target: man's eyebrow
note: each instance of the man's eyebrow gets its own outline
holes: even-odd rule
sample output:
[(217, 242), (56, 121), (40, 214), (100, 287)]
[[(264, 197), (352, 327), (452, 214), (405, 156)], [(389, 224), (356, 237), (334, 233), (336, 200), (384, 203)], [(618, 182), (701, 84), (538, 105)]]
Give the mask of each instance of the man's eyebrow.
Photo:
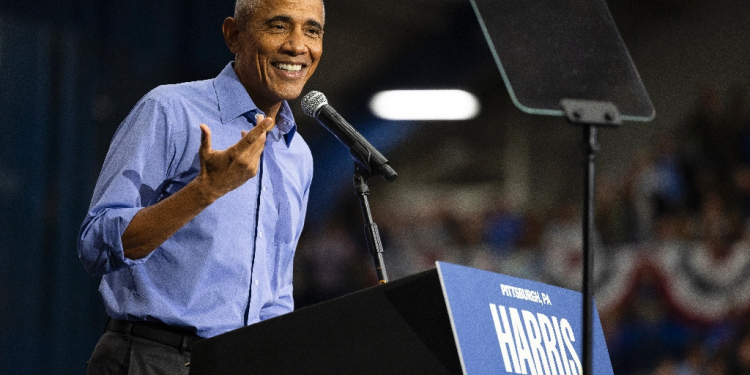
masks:
[[(266, 25), (271, 23), (280, 21), (281, 22), (290, 23), (294, 20), (291, 16), (285, 15), (277, 15), (265, 21)], [(313, 26), (322, 30), (323, 28), (322, 24), (316, 20), (312, 19), (308, 19), (305, 23), (305, 24)]]
[(313, 19), (308, 19), (306, 23), (307, 24), (317, 28), (321, 30), (323, 30), (323, 27), (321, 23)]
[(279, 21), (289, 23), (292, 21), (292, 17), (290, 16), (282, 15), (278, 15), (266, 20), (265, 23), (267, 24)]

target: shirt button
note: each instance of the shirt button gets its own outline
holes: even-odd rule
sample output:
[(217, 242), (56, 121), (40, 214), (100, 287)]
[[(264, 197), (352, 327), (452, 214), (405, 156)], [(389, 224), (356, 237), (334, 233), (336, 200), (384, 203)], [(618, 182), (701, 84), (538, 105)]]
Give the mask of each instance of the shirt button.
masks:
[(259, 238), (262, 238), (262, 232), (259, 232)]
[(262, 189), (265, 193), (266, 189), (265, 184), (262, 188)]
[(255, 284), (256, 286), (260, 284), (259, 283), (258, 279), (255, 279)]

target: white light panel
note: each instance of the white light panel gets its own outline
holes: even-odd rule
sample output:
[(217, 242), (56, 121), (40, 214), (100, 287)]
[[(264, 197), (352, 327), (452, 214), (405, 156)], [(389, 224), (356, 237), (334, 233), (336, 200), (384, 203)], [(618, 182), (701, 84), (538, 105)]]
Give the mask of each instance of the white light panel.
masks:
[(370, 108), (374, 115), (380, 118), (388, 120), (467, 120), (476, 117), (480, 110), (479, 100), (471, 93), (461, 90), (391, 90), (377, 93), (370, 101)]

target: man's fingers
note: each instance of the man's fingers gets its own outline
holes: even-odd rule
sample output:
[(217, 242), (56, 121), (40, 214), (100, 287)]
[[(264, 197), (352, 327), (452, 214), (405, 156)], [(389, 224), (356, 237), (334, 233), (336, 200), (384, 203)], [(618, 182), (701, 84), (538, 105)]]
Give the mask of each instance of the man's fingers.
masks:
[(264, 115), (260, 114), (256, 114), (256, 122), (257, 126), (255, 127), (260, 127), (264, 129), (266, 130), (264, 131), (270, 131), (273, 127), (275, 125), (275, 121), (271, 118), (266, 118)]
[(266, 139), (267, 132), (275, 126), (275, 121), (271, 118), (266, 118), (260, 114), (256, 116), (257, 125), (249, 131), (241, 131), (242, 139), (228, 149), (227, 150), (243, 158), (252, 157), (253, 154), (260, 154), (264, 148)]
[(211, 143), (211, 132), (209, 127), (204, 124), (200, 124), (201, 134), (201, 139), (200, 152), (204, 154), (212, 150)]
[(270, 118), (266, 118), (264, 119), (258, 123), (259, 127), (263, 128), (266, 132), (270, 131), (275, 125), (275, 121)]
[(243, 134), (243, 138), (238, 144), (241, 149), (246, 149), (260, 140), (262, 144), (265, 143), (265, 136), (268, 131), (274, 127), (275, 123), (273, 119), (267, 118), (263, 118), (261, 114), (255, 117), (260, 120), (255, 127), (245, 134)]

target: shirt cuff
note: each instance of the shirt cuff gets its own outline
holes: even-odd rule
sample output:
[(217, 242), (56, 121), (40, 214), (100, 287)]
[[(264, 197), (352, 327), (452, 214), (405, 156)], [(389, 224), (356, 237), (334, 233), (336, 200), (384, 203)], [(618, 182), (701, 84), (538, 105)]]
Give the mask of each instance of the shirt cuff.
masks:
[(143, 208), (138, 207), (133, 208), (112, 208), (104, 209), (93, 216), (90, 214), (82, 227), (79, 239), (79, 256), (87, 270), (91, 275), (99, 276), (145, 262), (150, 256), (134, 260), (125, 257), (121, 237), (125, 230), (136, 213)]

